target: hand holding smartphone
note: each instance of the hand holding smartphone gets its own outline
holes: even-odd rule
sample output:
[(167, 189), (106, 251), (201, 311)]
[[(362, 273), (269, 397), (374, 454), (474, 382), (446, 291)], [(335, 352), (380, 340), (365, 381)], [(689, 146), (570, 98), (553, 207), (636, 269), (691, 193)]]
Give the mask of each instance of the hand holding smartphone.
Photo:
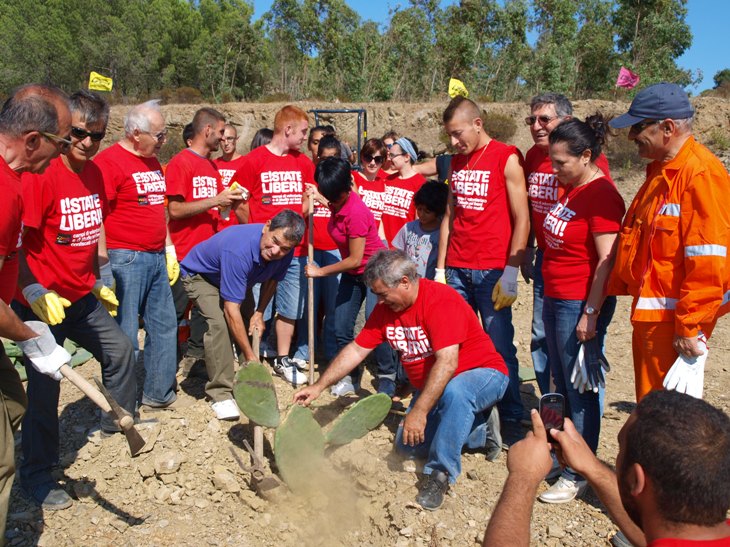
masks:
[(550, 433), (550, 429), (554, 429), (563, 430), (565, 411), (565, 401), (564, 396), (558, 393), (549, 393), (542, 396), (539, 403), (539, 413), (545, 427), (548, 441), (551, 443), (555, 442)]

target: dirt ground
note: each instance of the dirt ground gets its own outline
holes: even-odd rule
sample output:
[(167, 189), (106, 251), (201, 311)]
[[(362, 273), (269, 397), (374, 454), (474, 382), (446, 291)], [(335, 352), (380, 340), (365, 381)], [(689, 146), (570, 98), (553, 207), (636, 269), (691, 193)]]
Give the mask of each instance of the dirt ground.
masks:
[[(328, 453), (335, 475), (323, 482), (318, 493), (303, 499), (284, 493), (275, 503), (258, 498), (249, 487), (249, 474), (241, 469), (232, 456), (231, 449), (248, 465), (250, 460), (242, 445), (245, 438), (252, 442), (252, 429), (244, 418), (234, 423), (216, 421), (203, 397), (203, 380), (190, 378), (182, 382), (179, 397), (191, 405), (183, 410), (141, 414), (140, 432), (148, 440), (147, 451), (131, 459), (123, 435), (101, 439), (98, 428), (98, 414), (93, 404), (65, 380), (61, 386), (61, 457), (56, 476), (75, 500), (73, 507), (59, 512), (43, 511), (30, 502), (15, 484), (6, 530), (9, 545), (72, 546), (302, 545), (309, 546), (369, 545), (424, 546), (466, 546), (479, 544), (506, 475), (506, 451), (492, 464), (480, 452), (463, 455), (463, 472), (438, 512), (423, 511), (414, 501), (420, 476), (404, 468), (401, 458), (391, 451), (399, 416), (391, 414), (379, 428), (359, 440)], [(599, 457), (613, 465), (617, 451), (616, 435), (634, 406), (628, 298), (621, 298), (607, 336), (607, 356), (613, 368), (608, 376)], [(593, 493), (589, 492), (581, 499), (566, 505), (535, 504), (532, 522), (532, 545), (605, 545), (616, 530)], [(726, 390), (730, 369), (730, 320), (723, 318), (714, 332), (705, 380), (705, 399), (730, 413), (730, 398)], [(514, 305), (515, 342), (521, 366), (530, 366), (531, 287), (520, 281), (518, 301)], [(326, 426), (347, 404), (324, 395), (316, 403), (315, 418)], [(616, 181), (628, 203), (642, 181), (641, 168), (625, 174), (616, 173)], [(275, 379), (281, 411), (290, 408), (292, 388)], [(522, 384), (523, 400), (528, 407), (536, 407), (538, 394), (534, 381)], [(100, 374), (98, 364), (93, 360), (76, 369), (87, 378)], [(272, 459), (273, 430), (266, 431), (266, 454)], [(375, 390), (365, 381), (362, 395)]]

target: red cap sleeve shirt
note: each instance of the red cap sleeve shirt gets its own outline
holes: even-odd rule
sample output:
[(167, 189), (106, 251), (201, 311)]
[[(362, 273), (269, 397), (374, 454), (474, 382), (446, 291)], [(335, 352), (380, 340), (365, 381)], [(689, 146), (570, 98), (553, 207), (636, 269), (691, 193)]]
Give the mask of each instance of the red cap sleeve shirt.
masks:
[(446, 265), (450, 267), (476, 269), (503, 269), (507, 261), (513, 226), (507, 194), (504, 172), (507, 161), (511, 155), (516, 154), (521, 160), (521, 154), (517, 148), (492, 139), (486, 146), (476, 150), (467, 156), (460, 154), (452, 156), (452, 168), (451, 187), (454, 198), (454, 215), (446, 261)]
[(368, 180), (360, 171), (352, 171), (354, 180), (357, 187), (358, 193), (365, 204), (371, 211), (377, 223), (381, 221), (384, 206), (383, 199), (385, 188), (384, 176), (381, 170), (373, 181)]
[(383, 206), (382, 221), (384, 233), (389, 245), (398, 232), (406, 223), (415, 219), (416, 211), (413, 199), (415, 194), (426, 180), (420, 173), (406, 179), (400, 179), (397, 173), (386, 178), (383, 199)]
[[(564, 193), (564, 189), (553, 172), (551, 160), (547, 150), (534, 146), (526, 153), (524, 168), (527, 190), (531, 211), (531, 224), (536, 240), (537, 245), (541, 250), (545, 250), (545, 241), (543, 231), (543, 223), (546, 215)], [(601, 154), (596, 162), (601, 171), (610, 178), (608, 161), (605, 155)]]
[[(273, 153), (266, 146), (260, 146), (246, 155), (244, 164), (233, 176), (231, 183), (236, 182), (249, 191), (249, 223), (264, 223), (284, 209), (289, 209), (303, 216), (302, 208), (305, 183), (314, 183), (314, 165), (310, 159), (300, 152), (291, 150), (282, 157)], [(308, 234), (305, 234), (301, 244), (295, 249), (294, 256), (307, 256)]]
[[(239, 156), (238, 158), (228, 161), (219, 158), (212, 160), (218, 170), (221, 177), (221, 181), (224, 188), (229, 188), (231, 180), (236, 171), (238, 171), (244, 163), (245, 159), (245, 156)], [(218, 229), (219, 231), (229, 226), (238, 224), (238, 220), (235, 214), (231, 211), (227, 220), (221, 217), (218, 221)]]
[(348, 199), (339, 211), (333, 213), (328, 224), (328, 230), (340, 253), (343, 260), (350, 256), (349, 239), (365, 238), (365, 246), (362, 260), (359, 266), (346, 272), (353, 275), (358, 275), (362, 273), (369, 258), (376, 252), (384, 247), (378, 233), (378, 226), (374, 219), (372, 212), (367, 208), (359, 196), (355, 192), (350, 192)]
[(21, 245), (22, 217), (23, 204), (22, 199), (22, 187), (20, 175), (10, 168), (4, 159), (0, 157), (0, 202), (0, 254), (4, 259), (3, 264), (0, 268), (0, 299), (8, 305), (16, 292), (18, 275), (18, 259), (17, 252)]
[[(93, 161), (87, 161), (80, 175), (72, 171), (64, 164), (61, 156), (52, 161), (42, 175), (23, 174), (23, 223), (27, 230), (23, 243), (23, 248), (29, 268), (41, 285), (74, 303), (90, 292), (95, 282), (94, 264), (101, 227), (108, 210), (104, 189), (104, 182), (101, 171)], [(19, 290), (15, 296), (21, 303), (27, 304)]]
[[(166, 169), (166, 176), (167, 196), (181, 196), (186, 203), (214, 197), (224, 189), (217, 169), (211, 160), (201, 156), (189, 149), (185, 149), (172, 158)], [(169, 221), (169, 229), (171, 238), (176, 248), (176, 253), (179, 261), (185, 257), (192, 247), (215, 234), (220, 217), (217, 208), (212, 208), (206, 211), (191, 217)]]
[(589, 293), (598, 259), (593, 237), (595, 233), (610, 233), (619, 231), (625, 210), (624, 201), (612, 181), (604, 176), (591, 182), (567, 191), (546, 215), (543, 225), (546, 247), (544, 253), (542, 270), (545, 286), (545, 295), (552, 298), (575, 300), (585, 300)]
[(459, 345), (458, 364), (454, 376), (475, 368), (493, 368), (506, 375), (507, 369), (503, 359), (496, 351), (492, 342), (481, 326), (477, 317), (463, 298), (453, 289), (445, 285), (420, 278), (418, 295), (413, 305), (401, 312), (394, 312), (382, 303), (377, 304), (355, 342), (363, 348), (373, 349), (385, 340), (398, 353), (409, 380), (418, 390), (422, 390), (436, 360), (435, 353), (442, 349), (454, 345)]
[(109, 214), (104, 221), (107, 245), (108, 249), (121, 249), (148, 252), (158, 252), (164, 249), (167, 230), (167, 224), (165, 216), (165, 201), (166, 183), (159, 161), (153, 157), (147, 158), (135, 155), (117, 143), (99, 153), (94, 159), (104, 175), (106, 197), (109, 202)]

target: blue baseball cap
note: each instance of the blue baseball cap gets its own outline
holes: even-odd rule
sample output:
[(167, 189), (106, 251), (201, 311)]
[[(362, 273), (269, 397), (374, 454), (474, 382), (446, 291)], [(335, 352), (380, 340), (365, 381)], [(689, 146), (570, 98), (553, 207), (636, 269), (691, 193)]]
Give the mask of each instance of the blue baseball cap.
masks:
[(694, 112), (687, 95), (681, 86), (672, 83), (662, 82), (648, 87), (640, 91), (633, 100), (627, 113), (613, 119), (608, 123), (611, 127), (619, 129), (628, 127), (647, 119), (661, 120), (666, 119), (683, 119), (692, 117)]

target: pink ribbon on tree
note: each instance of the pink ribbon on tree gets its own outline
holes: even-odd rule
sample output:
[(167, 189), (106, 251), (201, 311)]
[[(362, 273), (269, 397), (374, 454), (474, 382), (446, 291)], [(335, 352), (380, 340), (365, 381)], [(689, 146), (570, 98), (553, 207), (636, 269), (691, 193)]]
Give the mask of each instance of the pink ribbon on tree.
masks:
[(638, 84), (640, 79), (639, 75), (626, 68), (622, 66), (619, 73), (615, 86), (630, 89), (634, 88)]

